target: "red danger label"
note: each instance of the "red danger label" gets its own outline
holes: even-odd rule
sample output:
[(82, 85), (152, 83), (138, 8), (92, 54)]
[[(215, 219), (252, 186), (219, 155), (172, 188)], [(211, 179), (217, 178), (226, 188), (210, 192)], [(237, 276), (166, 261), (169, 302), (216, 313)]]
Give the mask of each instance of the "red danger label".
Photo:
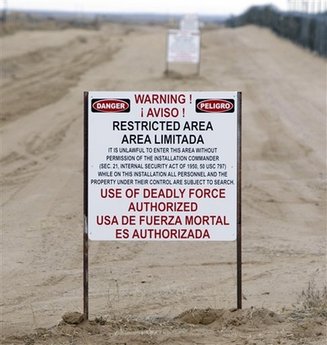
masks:
[(115, 113), (128, 113), (130, 110), (130, 100), (128, 99), (92, 99), (91, 105), (92, 109), (92, 112)]
[(196, 102), (196, 112), (199, 113), (233, 113), (234, 111), (234, 99), (197, 99)]

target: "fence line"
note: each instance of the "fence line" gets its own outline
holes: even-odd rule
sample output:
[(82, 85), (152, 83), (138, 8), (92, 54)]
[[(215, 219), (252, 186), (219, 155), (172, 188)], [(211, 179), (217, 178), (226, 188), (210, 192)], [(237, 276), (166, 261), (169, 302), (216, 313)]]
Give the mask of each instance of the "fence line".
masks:
[(327, 28), (327, 12), (314, 14), (294, 12), (282, 12), (271, 6), (258, 7), (256, 6), (251, 8), (243, 14), (237, 17), (232, 17), (226, 21), (226, 25), (230, 27), (236, 27), (249, 24), (253, 24), (270, 28), (277, 34), (318, 53), (320, 55), (327, 56), (326, 38)]

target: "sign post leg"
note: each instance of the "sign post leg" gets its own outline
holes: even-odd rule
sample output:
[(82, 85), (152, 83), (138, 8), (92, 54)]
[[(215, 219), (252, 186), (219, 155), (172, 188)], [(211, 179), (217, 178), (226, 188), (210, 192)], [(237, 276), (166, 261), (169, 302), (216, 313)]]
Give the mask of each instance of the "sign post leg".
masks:
[(84, 183), (83, 198), (84, 206), (83, 204), (84, 212), (84, 218), (83, 241), (83, 307), (84, 319), (88, 321), (89, 315), (89, 300), (88, 295), (89, 295), (88, 272), (88, 262), (89, 264), (88, 255), (88, 208), (88, 147), (88, 92), (84, 92)]
[(83, 309), (84, 319), (88, 321), (89, 313), (89, 309), (88, 292), (89, 288), (88, 283), (88, 235), (87, 226), (87, 222), (85, 219), (84, 228), (83, 249)]
[(169, 68), (168, 55), (168, 46), (169, 34), (167, 34), (166, 39), (166, 52), (165, 65), (165, 69), (164, 74), (168, 76), (169, 72)]
[(237, 133), (238, 138), (237, 143), (238, 141), (237, 165), (238, 163), (237, 176), (238, 183), (237, 192), (237, 240), (236, 244), (237, 254), (237, 309), (242, 309), (242, 242), (241, 219), (241, 187), (241, 166), (242, 162), (241, 155), (241, 129), (242, 121), (241, 117), (242, 111), (241, 109), (242, 105), (242, 93), (238, 91), (238, 108), (237, 106), (238, 112), (238, 135)]
[(200, 60), (199, 63), (197, 65), (197, 71), (196, 72), (197, 76), (200, 76)]
[(241, 231), (238, 230), (237, 239), (237, 309), (242, 309), (242, 266), (241, 239)]

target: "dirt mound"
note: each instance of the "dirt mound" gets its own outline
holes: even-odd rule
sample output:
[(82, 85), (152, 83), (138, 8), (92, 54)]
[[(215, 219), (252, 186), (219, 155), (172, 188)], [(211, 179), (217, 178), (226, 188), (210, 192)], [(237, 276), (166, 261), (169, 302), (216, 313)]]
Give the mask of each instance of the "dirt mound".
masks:
[(79, 324), (84, 321), (84, 315), (78, 312), (66, 312), (62, 317), (62, 319), (65, 323), (70, 324)]
[(213, 309), (207, 308), (209, 309), (194, 309), (188, 310), (182, 313), (175, 318), (177, 321), (181, 321), (185, 323), (196, 325), (208, 325), (222, 318), (225, 312), (223, 309)]
[(282, 317), (274, 312), (267, 309), (261, 308), (259, 309), (253, 308), (241, 310), (233, 309), (228, 310), (220, 309), (212, 309), (192, 309), (184, 312), (176, 317), (176, 319), (185, 323), (196, 325), (211, 325), (215, 327), (222, 328), (235, 327), (243, 325), (253, 326), (264, 325), (271, 325), (280, 323), (284, 321)]
[[(326, 334), (324, 319), (308, 317), (298, 322), (285, 313), (284, 318), (272, 311), (262, 308), (253, 308), (241, 310), (231, 309), (192, 309), (184, 312), (173, 319), (153, 317), (142, 318), (116, 317), (112, 319), (101, 316), (89, 321), (77, 322), (82, 314), (75, 312), (65, 313), (61, 322), (56, 326), (49, 328), (38, 328), (32, 333), (21, 336), (12, 336), (2, 339), (4, 345), (49, 345), (54, 344), (69, 345), (73, 344), (77, 345), (94, 344), (100, 345), (115, 344), (141, 345), (176, 344), (184, 345), (195, 344), (213, 344), (235, 345), (273, 344), (302, 345), (310, 343), (315, 338), (315, 345), (323, 345)], [(210, 339), (204, 343), (203, 339)], [(257, 342), (251, 342), (254, 338)]]

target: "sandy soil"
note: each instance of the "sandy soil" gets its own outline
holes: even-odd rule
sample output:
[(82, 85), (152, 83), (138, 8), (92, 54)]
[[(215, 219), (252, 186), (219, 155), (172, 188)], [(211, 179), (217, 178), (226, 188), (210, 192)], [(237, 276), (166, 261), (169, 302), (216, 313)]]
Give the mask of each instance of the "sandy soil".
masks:
[[(60, 31), (25, 31), (1, 37), (1, 115), (0, 130), (1, 140), (2, 274), (1, 326), (4, 344), (289, 344), (323, 344), (326, 338), (325, 319), (321, 313), (311, 313), (299, 301), (300, 294), (313, 281), (318, 292), (326, 285), (326, 69), (325, 60), (272, 34), (267, 30), (249, 26), (237, 29), (220, 28), (203, 31), (201, 75), (197, 78), (190, 67), (186, 71), (177, 66), (171, 76), (164, 75), (165, 61), (165, 27), (136, 27), (115, 24), (102, 27), (99, 31), (72, 29)], [(83, 113), (82, 95), (84, 90), (239, 90), (243, 92), (243, 163), (242, 178), (243, 200), (243, 311), (232, 311), (236, 304), (236, 290), (235, 243), (150, 242), (91, 242), (90, 247), (90, 310), (92, 322), (75, 325), (59, 322), (65, 312), (82, 310), (82, 267)]]

